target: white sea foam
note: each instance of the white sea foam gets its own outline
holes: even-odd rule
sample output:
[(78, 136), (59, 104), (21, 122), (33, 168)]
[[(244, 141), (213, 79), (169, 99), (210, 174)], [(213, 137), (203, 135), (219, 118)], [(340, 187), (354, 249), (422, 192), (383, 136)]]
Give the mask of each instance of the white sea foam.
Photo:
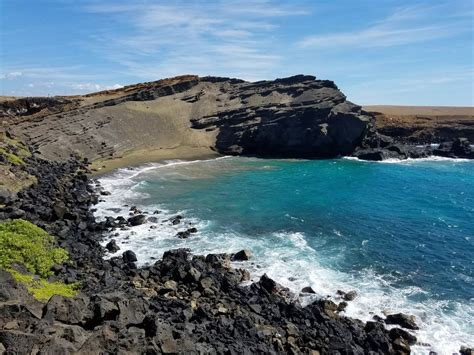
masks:
[[(114, 174), (100, 178), (101, 185), (113, 194), (103, 197), (103, 201), (97, 205), (96, 217), (125, 215), (129, 211), (125, 204), (134, 205), (158, 219), (157, 223), (148, 223), (123, 231), (114, 231), (110, 238), (114, 238), (121, 249), (118, 255), (125, 250), (130, 249), (136, 252), (140, 264), (145, 264), (161, 257), (166, 250), (184, 247), (189, 248), (197, 254), (233, 252), (246, 248), (253, 250), (254, 257), (251, 261), (236, 263), (236, 266), (247, 268), (251, 273), (253, 282), (265, 273), (298, 295), (303, 287), (310, 286), (317, 292), (315, 296), (307, 295), (300, 299), (303, 304), (309, 303), (316, 297), (331, 297), (337, 300), (337, 290), (356, 290), (359, 296), (350, 302), (346, 310), (346, 315), (366, 321), (371, 320), (374, 315), (383, 316), (383, 312), (402, 312), (415, 315), (421, 330), (415, 332), (419, 344), (413, 347), (413, 354), (426, 354), (433, 350), (441, 355), (457, 353), (461, 345), (472, 345), (474, 341), (474, 298), (470, 304), (450, 303), (446, 301), (430, 300), (425, 291), (417, 287), (398, 288), (393, 286), (393, 281), (370, 270), (359, 270), (352, 273), (339, 272), (322, 263), (323, 259), (319, 252), (310, 247), (303, 233), (283, 231), (257, 237), (237, 233), (231, 230), (217, 231), (211, 221), (198, 220), (186, 211), (168, 211), (158, 204), (145, 207), (140, 205), (138, 201), (147, 195), (137, 191), (140, 186), (139, 175), (150, 170), (179, 165), (197, 163), (197, 161), (171, 161), (164, 164), (152, 164), (139, 168), (118, 170)], [(176, 233), (194, 225), (199, 231), (189, 239), (177, 239)], [(179, 225), (173, 225), (168, 219), (180, 213), (185, 217)], [(412, 301), (418, 295), (429, 301), (420, 302)], [(159, 214), (152, 215), (155, 209), (161, 210)], [(121, 211), (111, 211), (110, 208), (121, 208)]]
[(453, 162), (458, 163), (469, 162), (473, 161), (469, 159), (453, 158), (436, 156), (429, 156), (431, 157), (413, 159), (413, 158), (404, 159), (400, 159), (392, 158), (380, 161), (369, 161), (360, 159), (356, 157), (342, 157), (346, 160), (351, 160), (364, 162), (371, 163), (396, 164), (412, 164), (422, 162)]

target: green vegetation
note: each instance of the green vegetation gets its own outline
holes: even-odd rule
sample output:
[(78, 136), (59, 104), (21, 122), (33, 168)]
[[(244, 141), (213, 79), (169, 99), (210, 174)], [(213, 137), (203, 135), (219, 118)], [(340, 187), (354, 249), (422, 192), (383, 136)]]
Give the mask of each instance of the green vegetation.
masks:
[(73, 297), (77, 294), (80, 287), (79, 283), (70, 284), (66, 284), (58, 281), (50, 282), (46, 280), (41, 278), (35, 280), (35, 276), (22, 274), (15, 270), (10, 270), (9, 271), (18, 283), (19, 282), (25, 284), (28, 290), (37, 300), (42, 301), (47, 301), (54, 295), (60, 295), (66, 297)]
[[(52, 295), (56, 294), (68, 297), (75, 296), (80, 285), (76, 284), (67, 285), (61, 282), (50, 282), (45, 279), (52, 274), (51, 269), (53, 265), (61, 264), (68, 260), (68, 255), (65, 250), (54, 246), (54, 238), (42, 229), (27, 221), (19, 219), (0, 224), (0, 267), (10, 272), (18, 282), (24, 283), (37, 300), (48, 300)], [(23, 265), (32, 275), (25, 275), (13, 269), (14, 264)]]
[(31, 155), (25, 145), (21, 141), (9, 137), (4, 133), (0, 131), (0, 154), (6, 157), (7, 162), (13, 165), (25, 165), (23, 158), (27, 157)]
[(5, 148), (1, 148), (0, 146), (0, 154), (5, 156), (7, 160), (10, 164), (17, 165), (25, 165), (25, 163), (23, 159), (19, 157), (19, 156), (7, 151)]

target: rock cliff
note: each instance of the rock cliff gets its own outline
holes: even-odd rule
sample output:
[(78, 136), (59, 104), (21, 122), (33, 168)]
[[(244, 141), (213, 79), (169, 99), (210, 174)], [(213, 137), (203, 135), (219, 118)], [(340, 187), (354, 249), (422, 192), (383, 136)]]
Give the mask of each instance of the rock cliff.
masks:
[(0, 107), (0, 116), (13, 122), (11, 128), (15, 134), (25, 138), (46, 158), (52, 160), (63, 160), (73, 153), (77, 153), (91, 160), (104, 160), (118, 158), (139, 150), (146, 151), (182, 147), (211, 149), (221, 154), (251, 154), (276, 157), (332, 157), (351, 154), (360, 143), (371, 123), (371, 116), (362, 111), (360, 107), (349, 102), (332, 81), (318, 80), (313, 76), (298, 75), (289, 78), (251, 83), (236, 79), (208, 77), (186, 76), (129, 86), (122, 89), (83, 96), (49, 98), (31, 98), (4, 102)]

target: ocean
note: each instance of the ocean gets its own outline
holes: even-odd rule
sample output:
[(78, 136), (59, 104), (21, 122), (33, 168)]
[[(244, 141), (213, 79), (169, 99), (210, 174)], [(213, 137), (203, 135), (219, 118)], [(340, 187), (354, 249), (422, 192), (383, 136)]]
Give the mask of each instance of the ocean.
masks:
[[(357, 298), (349, 303), (345, 315), (367, 321), (378, 315), (402, 312), (415, 315), (421, 330), (415, 332), (419, 342), (413, 349), (414, 354), (426, 354), (432, 351), (442, 354), (456, 353), (462, 345), (474, 345), (474, 162), (448, 159), (369, 162), (347, 159), (325, 160), (274, 160), (238, 157), (223, 157), (204, 161), (171, 161), (118, 170), (99, 179), (102, 186), (112, 194), (97, 205), (96, 217), (127, 215), (130, 207), (134, 206), (156, 218), (156, 223), (148, 223), (123, 231), (113, 231), (111, 235), (121, 248), (117, 255), (128, 249), (135, 251), (141, 264), (151, 263), (169, 249), (187, 247), (197, 254), (236, 252), (244, 248), (252, 251), (253, 259), (235, 265), (247, 268), (255, 281), (264, 273), (298, 294), (303, 287), (310, 286), (317, 292), (316, 297), (336, 297), (337, 290), (358, 292)], [(176, 238), (177, 232), (195, 226), (199, 231), (186, 239)], [(184, 216), (181, 223), (173, 225), (169, 219), (177, 215)], [(300, 298), (303, 303), (312, 302), (310, 295)]]

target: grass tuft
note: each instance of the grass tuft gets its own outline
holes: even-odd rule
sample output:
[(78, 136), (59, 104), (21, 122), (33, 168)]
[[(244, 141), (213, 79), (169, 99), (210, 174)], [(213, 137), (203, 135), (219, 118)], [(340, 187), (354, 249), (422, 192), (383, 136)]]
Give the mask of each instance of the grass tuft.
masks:
[(19, 156), (7, 151), (6, 149), (0, 147), (0, 154), (4, 156), (9, 163), (15, 165), (25, 165), (25, 161), (21, 158)]

